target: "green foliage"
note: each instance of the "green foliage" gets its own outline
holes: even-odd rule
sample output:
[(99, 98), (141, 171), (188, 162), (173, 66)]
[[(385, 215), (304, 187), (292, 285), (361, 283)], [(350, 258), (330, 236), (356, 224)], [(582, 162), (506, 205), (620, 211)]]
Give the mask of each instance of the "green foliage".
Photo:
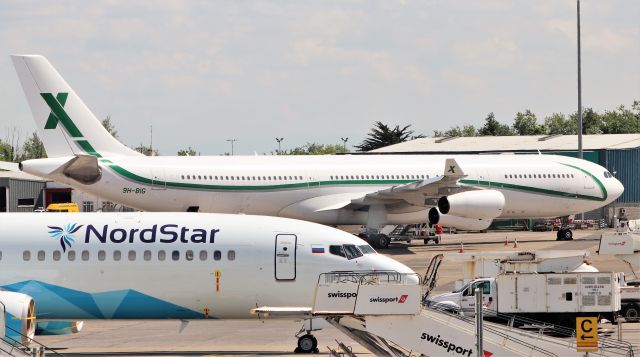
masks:
[(412, 138), (421, 138), (425, 135), (411, 135), (415, 132), (409, 129), (411, 125), (408, 125), (401, 128), (397, 125), (392, 129), (387, 125), (377, 121), (366, 139), (361, 144), (353, 146), (362, 152), (368, 151), (398, 143), (404, 142)]
[(22, 152), (19, 156), (17, 161), (20, 161), (32, 159), (45, 158), (47, 155), (43, 144), (36, 132), (33, 132), (31, 137), (28, 138), (24, 143), (22, 147)]
[(571, 122), (567, 119), (565, 115), (561, 113), (553, 113), (552, 115), (545, 118), (544, 122), (544, 126), (546, 129), (546, 135), (555, 135), (562, 134), (566, 135), (575, 133), (576, 129), (571, 127)]
[(101, 121), (102, 125), (114, 138), (118, 139), (118, 133), (111, 121), (111, 118), (109, 114), (106, 118)]
[(615, 134), (636, 133), (640, 132), (640, 101), (634, 101), (631, 109), (627, 109), (624, 105), (620, 105), (616, 110), (610, 111), (606, 111), (602, 116), (602, 132), (606, 134)]
[(469, 124), (465, 124), (461, 129), (459, 126), (452, 127), (448, 130), (444, 132), (439, 132), (441, 131), (434, 130), (434, 137), (473, 137), (478, 135), (478, 131), (473, 125)]
[(1, 140), (0, 141), (0, 161), (13, 162), (14, 160), (14, 152), (13, 147), (9, 144)]
[(195, 156), (197, 155), (196, 151), (189, 146), (188, 149), (183, 149), (178, 151), (177, 154), (179, 156)]
[(281, 155), (327, 155), (339, 153), (345, 153), (349, 152), (344, 145), (335, 144), (329, 144), (327, 145), (315, 143), (306, 143), (305, 145), (289, 150), (282, 150), (282, 153), (278, 153)]
[(537, 124), (537, 118), (535, 114), (528, 109), (524, 113), (520, 112), (516, 113), (516, 116), (514, 120), (513, 129), (517, 135), (540, 135), (545, 133), (545, 126)]
[(502, 124), (497, 121), (493, 112), (490, 112), (485, 119), (485, 125), (479, 129), (479, 136), (510, 136), (516, 134), (512, 130), (508, 125)]
[(143, 154), (143, 155), (150, 156), (158, 156), (159, 154), (157, 149), (153, 149), (153, 150), (148, 146), (146, 146), (142, 144), (141, 143), (138, 147), (134, 148), (134, 150)]
[[(602, 126), (603, 123), (601, 115), (596, 112), (591, 108), (584, 108), (583, 111), (583, 134), (599, 134), (603, 133)], [(577, 135), (578, 131), (578, 113), (574, 112), (570, 117), (571, 124), (572, 130), (571, 134)]]

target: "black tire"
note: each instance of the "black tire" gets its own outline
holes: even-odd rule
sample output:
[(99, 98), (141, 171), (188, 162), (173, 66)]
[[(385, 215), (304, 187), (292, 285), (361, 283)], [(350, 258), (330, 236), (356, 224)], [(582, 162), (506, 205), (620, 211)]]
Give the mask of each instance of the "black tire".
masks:
[(573, 235), (571, 230), (569, 229), (565, 229), (563, 233), (563, 240), (573, 240)]
[(626, 306), (625, 307), (622, 312), (626, 322), (639, 322), (640, 320), (640, 306), (633, 303)]
[(423, 241), (425, 245), (429, 243), (429, 239), (423, 239)]
[(440, 244), (440, 237), (436, 237), (434, 241), (435, 243), (436, 244)]
[(317, 340), (314, 336), (310, 334), (308, 334), (301, 336), (298, 340), (298, 348), (296, 348), (296, 353), (314, 353), (317, 349)]
[(559, 229), (557, 232), (556, 236), (556, 240), (563, 240), (563, 234), (564, 230), (563, 229)]
[(374, 239), (379, 248), (383, 249), (387, 249), (389, 245), (390, 241), (390, 238), (387, 236), (383, 234), (377, 234)]

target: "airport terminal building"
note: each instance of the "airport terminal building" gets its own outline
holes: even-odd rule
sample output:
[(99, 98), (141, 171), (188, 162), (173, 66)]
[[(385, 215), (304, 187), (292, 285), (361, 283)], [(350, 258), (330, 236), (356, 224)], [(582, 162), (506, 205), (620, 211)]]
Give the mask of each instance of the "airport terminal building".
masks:
[[(556, 154), (577, 157), (578, 135), (538, 135), (536, 136), (499, 136), (420, 138), (382, 148), (369, 152), (379, 154), (437, 154), (441, 155), (454, 154), (535, 154), (539, 152), (545, 154)], [(601, 135), (583, 135), (583, 158), (605, 167), (621, 181), (625, 188), (624, 193), (613, 204), (585, 214), (586, 219), (604, 219), (609, 223), (614, 217), (640, 220), (640, 134), (603, 134)]]

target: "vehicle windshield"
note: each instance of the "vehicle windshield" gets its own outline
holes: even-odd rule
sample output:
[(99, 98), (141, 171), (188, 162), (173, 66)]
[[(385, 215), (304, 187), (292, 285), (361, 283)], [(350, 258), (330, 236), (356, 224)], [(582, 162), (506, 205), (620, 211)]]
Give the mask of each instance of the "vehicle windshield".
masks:
[(376, 251), (370, 245), (366, 244), (367, 245), (359, 245), (358, 247), (363, 254), (376, 254)]
[(466, 284), (465, 284), (461, 287), (458, 289), (453, 291), (453, 293), (458, 293), (463, 291), (467, 289), (469, 285), (469, 283), (468, 283)]

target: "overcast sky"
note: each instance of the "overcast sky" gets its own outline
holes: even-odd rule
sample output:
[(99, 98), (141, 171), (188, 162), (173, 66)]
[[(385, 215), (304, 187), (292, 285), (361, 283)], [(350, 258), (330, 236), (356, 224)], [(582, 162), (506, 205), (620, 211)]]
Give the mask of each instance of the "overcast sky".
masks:
[[(42, 54), (47, 57), (100, 119), (110, 114), (122, 141), (128, 145), (149, 144), (149, 127), (153, 124), (153, 143), (162, 155), (174, 155), (179, 149), (191, 146), (204, 155), (230, 152), (228, 138), (237, 138), (236, 154), (268, 153), (277, 148), (276, 137), (284, 137), (283, 150), (311, 142), (341, 144), (340, 137), (349, 137), (349, 145), (360, 143), (375, 121), (396, 125), (411, 124), (417, 133), (432, 135), (434, 129), (443, 130), (468, 123), (481, 126), (488, 112), (495, 112), (498, 121), (511, 124), (515, 113), (530, 108), (541, 119), (555, 112), (571, 113), (577, 109), (576, 78), (576, 0), (522, 1), (59, 1), (0, 1), (0, 139), (10, 127), (18, 127), (25, 137), (36, 129), (8, 53)], [(583, 105), (601, 111), (640, 100), (640, 0), (611, 1), (582, 0)]]

